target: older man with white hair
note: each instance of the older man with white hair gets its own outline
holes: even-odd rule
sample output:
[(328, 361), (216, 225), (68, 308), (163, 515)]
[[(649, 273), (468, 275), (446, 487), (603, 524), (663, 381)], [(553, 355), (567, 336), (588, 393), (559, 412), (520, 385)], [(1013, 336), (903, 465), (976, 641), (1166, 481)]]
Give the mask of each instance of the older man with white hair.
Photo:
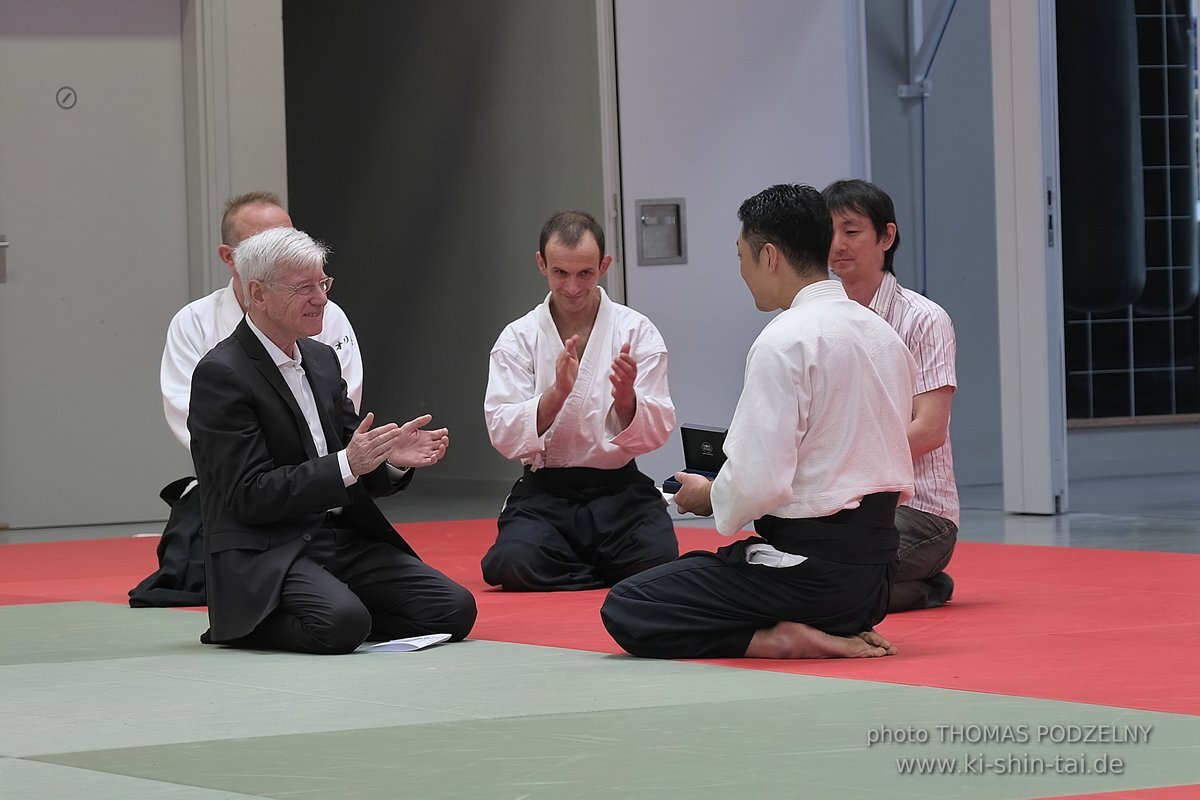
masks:
[(193, 374), (188, 423), (202, 506), (210, 627), (202, 642), (325, 654), (349, 653), (366, 640), (444, 633), (461, 640), (471, 629), (477, 612), (468, 590), (422, 562), (379, 510), (372, 497), (393, 493), (411, 481), (413, 468), (435, 465), (447, 451), (448, 430), (425, 428), (432, 418), (427, 414), (405, 423), (375, 426), (372, 412), (359, 419), (347, 392), (333, 348), (308, 338), (320, 333), (332, 279), (324, 272), (327, 250), (303, 232), (285, 227), (268, 229), (241, 242), (235, 254), (248, 316), (199, 362)]
[[(269, 191), (250, 191), (227, 199), (222, 213), (217, 254), (232, 276), (228, 284), (187, 304), (175, 314), (168, 329), (160, 367), (160, 381), (165, 417), (172, 433), (185, 448), (190, 446), (187, 418), (193, 372), (200, 359), (219, 342), (229, 336), (244, 316), (247, 303), (234, 258), (235, 248), (248, 237), (272, 227), (295, 227), (279, 196)], [(207, 604), (203, 559), (203, 534), (196, 481), (191, 475), (174, 480), (165, 486), (158, 495), (172, 508), (157, 549), (158, 568), (129, 592), (131, 606), (199, 606)], [(355, 333), (344, 311), (333, 301), (325, 305), (322, 330), (316, 339), (335, 348), (349, 395), (357, 411), (363, 393), (363, 364)]]

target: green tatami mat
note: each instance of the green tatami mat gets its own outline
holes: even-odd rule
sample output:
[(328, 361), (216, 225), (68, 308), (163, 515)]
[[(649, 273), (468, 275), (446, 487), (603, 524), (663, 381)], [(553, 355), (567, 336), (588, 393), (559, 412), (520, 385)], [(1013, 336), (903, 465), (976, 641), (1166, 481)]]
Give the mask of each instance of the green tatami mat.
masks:
[[(424, 798), (925, 798), (1025, 798), (1200, 782), (1200, 718), (1079, 704), (629, 658), (479, 640), (412, 653), (365, 653), (330, 658), (201, 647), (194, 638), (202, 618), (182, 612), (87, 604), (0, 607), (0, 750), (0, 796), (7, 798), (117, 797)], [(1077, 763), (1113, 766), (1120, 759), (1120, 774), (1067, 775)], [(912, 771), (955, 771), (959, 774), (903, 775), (905, 759), (948, 759), (912, 765)], [(56, 626), (75, 635), (50, 647), (42, 637)]]
[(244, 800), (253, 796), (224, 791), (166, 783), (70, 767), (11, 759), (0, 758), (0, 796), (7, 800), (30, 800), (86, 798), (90, 800), (198, 800)]
[(69, 602), (0, 606), (0, 665), (35, 664), (121, 658), (150, 654), (184, 654), (197, 652), (201, 647), (199, 637), (208, 627), (207, 614), (203, 612), (153, 608), (137, 609), (105, 603)]
[[(274, 798), (323, 797), (333, 798), (440, 797), (731, 798), (743, 793), (753, 798), (1015, 798), (1195, 781), (1198, 756), (1195, 720), (1167, 715), (968, 695), (952, 697), (945, 691), (888, 688), (873, 692), (778, 696), (759, 700), (722, 701), (718, 694), (686, 704), (576, 713), (471, 719), (449, 722), (225, 740), (40, 756), (38, 761)], [(880, 720), (903, 720), (906, 727), (925, 729), (936, 737), (937, 726), (980, 720), (994, 726), (1119, 725), (1151, 725), (1151, 744), (1090, 746), (1052, 745), (865, 746), (867, 733), (880, 727)], [(1066, 776), (1042, 775), (901, 775), (896, 759), (909, 757), (958, 759), (964, 770), (976, 753), (994, 764), (1007, 758), (1011, 770), (1079, 755), (1121, 759), (1124, 775)]]

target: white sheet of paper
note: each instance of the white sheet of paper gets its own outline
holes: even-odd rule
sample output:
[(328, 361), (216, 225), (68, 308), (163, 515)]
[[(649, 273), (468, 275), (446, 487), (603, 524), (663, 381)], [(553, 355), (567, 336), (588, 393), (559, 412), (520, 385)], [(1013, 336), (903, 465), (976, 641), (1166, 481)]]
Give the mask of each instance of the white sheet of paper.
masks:
[(369, 652), (407, 652), (421, 649), (447, 641), (452, 634), (446, 633), (434, 634), (397, 639), (373, 644), (369, 647)]

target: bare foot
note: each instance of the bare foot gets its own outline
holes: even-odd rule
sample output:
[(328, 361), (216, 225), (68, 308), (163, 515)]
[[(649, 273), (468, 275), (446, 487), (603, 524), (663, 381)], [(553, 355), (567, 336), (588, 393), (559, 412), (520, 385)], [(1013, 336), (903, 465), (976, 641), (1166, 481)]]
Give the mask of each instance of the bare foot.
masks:
[(771, 628), (761, 629), (755, 633), (745, 653), (745, 657), (782, 659), (879, 657), (895, 654), (896, 650), (886, 639), (872, 631), (866, 631), (854, 636), (834, 636), (802, 623), (787, 621), (781, 621)]
[(860, 632), (857, 636), (869, 644), (878, 647), (882, 648), (886, 651), (885, 655), (896, 655), (897, 649), (888, 640), (876, 632), (872, 630)]

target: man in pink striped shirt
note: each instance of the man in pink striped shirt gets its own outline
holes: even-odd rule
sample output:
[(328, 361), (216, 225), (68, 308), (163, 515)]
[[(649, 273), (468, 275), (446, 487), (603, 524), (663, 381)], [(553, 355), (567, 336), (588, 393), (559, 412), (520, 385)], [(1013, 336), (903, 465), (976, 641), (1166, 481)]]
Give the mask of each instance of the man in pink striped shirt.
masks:
[(913, 400), (913, 418), (907, 431), (915, 472), (915, 496), (896, 510), (896, 526), (900, 534), (897, 571), (888, 613), (941, 606), (951, 598), (954, 584), (945, 569), (951, 559), (958, 533), (959, 505), (949, 434), (950, 407), (956, 386), (955, 365), (956, 344), (952, 322), (946, 312), (931, 300), (898, 284), (891, 265), (900, 241), (892, 199), (875, 185), (859, 180), (834, 181), (823, 192), (834, 222), (834, 237), (829, 256), (829, 266), (842, 282), (848, 296), (882, 316), (902, 338), (917, 362), (918, 374)]

